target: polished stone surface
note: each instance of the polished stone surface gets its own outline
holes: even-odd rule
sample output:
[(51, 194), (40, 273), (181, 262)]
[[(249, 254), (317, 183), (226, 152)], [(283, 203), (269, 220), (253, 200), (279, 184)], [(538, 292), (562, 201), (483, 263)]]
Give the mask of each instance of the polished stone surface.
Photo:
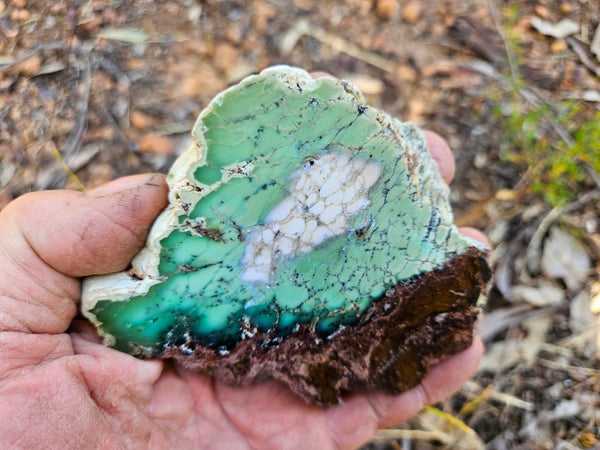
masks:
[(170, 204), (152, 227), (145, 249), (133, 261), (130, 271), (85, 280), (82, 305), (87, 316), (96, 324), (109, 345), (139, 356), (157, 356), (167, 352), (201, 360), (207, 349), (223, 358), (236, 350), (240, 342), (255, 339), (255, 345), (266, 349), (294, 337), (301, 329), (313, 334), (315, 340), (333, 340), (341, 331), (364, 321), (364, 315), (398, 286), (410, 284), (425, 274), (444, 268), (451, 259), (474, 249), (476, 259), (482, 251), (471, 241), (461, 236), (452, 224), (448, 190), (426, 148), (421, 130), (365, 105), (360, 93), (349, 83), (328, 78), (313, 79), (303, 70), (279, 66), (248, 78), (216, 97), (200, 116), (193, 130), (194, 144), (174, 164), (168, 176)]

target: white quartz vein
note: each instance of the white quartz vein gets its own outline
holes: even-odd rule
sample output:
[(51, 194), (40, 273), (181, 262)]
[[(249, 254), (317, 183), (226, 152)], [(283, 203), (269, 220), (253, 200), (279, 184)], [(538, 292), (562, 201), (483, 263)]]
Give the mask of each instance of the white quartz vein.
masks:
[(304, 167), (291, 175), (289, 189), (290, 195), (274, 207), (267, 216), (264, 225), (256, 228), (251, 232), (242, 262), (245, 267), (241, 280), (249, 281), (269, 282), (270, 276), (274, 271), (276, 264), (300, 254), (309, 253), (324, 241), (348, 231), (348, 220), (369, 204), (368, 191), (379, 179), (382, 169), (378, 163), (368, 162), (357, 158), (351, 159), (348, 154), (328, 153), (317, 158), (313, 158), (306, 162)]

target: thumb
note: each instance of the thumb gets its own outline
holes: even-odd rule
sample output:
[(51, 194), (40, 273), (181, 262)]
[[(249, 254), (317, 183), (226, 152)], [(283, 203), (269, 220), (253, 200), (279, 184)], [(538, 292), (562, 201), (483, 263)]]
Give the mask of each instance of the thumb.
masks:
[(143, 245), (153, 220), (167, 204), (167, 188), (163, 175), (139, 175), (119, 179), (87, 193), (63, 190), (38, 192), (25, 195), (7, 205), (0, 213), (0, 314), (0, 330), (19, 330), (46, 333), (64, 332), (75, 315), (80, 293), (79, 283), (74, 277), (113, 272), (125, 269), (133, 257)]
[[(0, 238), (0, 243), (11, 246), (27, 244), (49, 267), (67, 276), (77, 277), (123, 270), (142, 246), (153, 220), (166, 205), (167, 197), (167, 188), (162, 175), (137, 175), (116, 180), (86, 193), (70, 191), (44, 191), (25, 195), (7, 206), (0, 215), (1, 228), (11, 228), (23, 236), (24, 241), (2, 242), (5, 232)], [(28, 253), (18, 248), (12, 248), (10, 253), (17, 256)]]

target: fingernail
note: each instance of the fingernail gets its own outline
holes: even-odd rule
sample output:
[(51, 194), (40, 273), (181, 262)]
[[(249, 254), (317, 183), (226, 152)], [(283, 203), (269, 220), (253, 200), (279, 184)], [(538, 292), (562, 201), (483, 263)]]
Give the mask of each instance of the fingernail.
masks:
[(149, 176), (148, 174), (142, 174), (140, 175), (134, 175), (121, 178), (112, 181), (97, 187), (86, 192), (86, 195), (93, 197), (101, 197), (141, 188), (141, 187), (154, 185), (159, 186), (161, 182), (158, 179), (159, 176), (154, 174)]

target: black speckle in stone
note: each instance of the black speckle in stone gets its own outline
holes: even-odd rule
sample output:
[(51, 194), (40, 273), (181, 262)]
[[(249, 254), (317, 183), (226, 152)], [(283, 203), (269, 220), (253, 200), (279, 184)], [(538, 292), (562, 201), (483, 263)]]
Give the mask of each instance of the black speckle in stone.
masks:
[(367, 109), (366, 106), (362, 105), (358, 105), (357, 109), (359, 114), (359, 115), (364, 113), (366, 110)]

